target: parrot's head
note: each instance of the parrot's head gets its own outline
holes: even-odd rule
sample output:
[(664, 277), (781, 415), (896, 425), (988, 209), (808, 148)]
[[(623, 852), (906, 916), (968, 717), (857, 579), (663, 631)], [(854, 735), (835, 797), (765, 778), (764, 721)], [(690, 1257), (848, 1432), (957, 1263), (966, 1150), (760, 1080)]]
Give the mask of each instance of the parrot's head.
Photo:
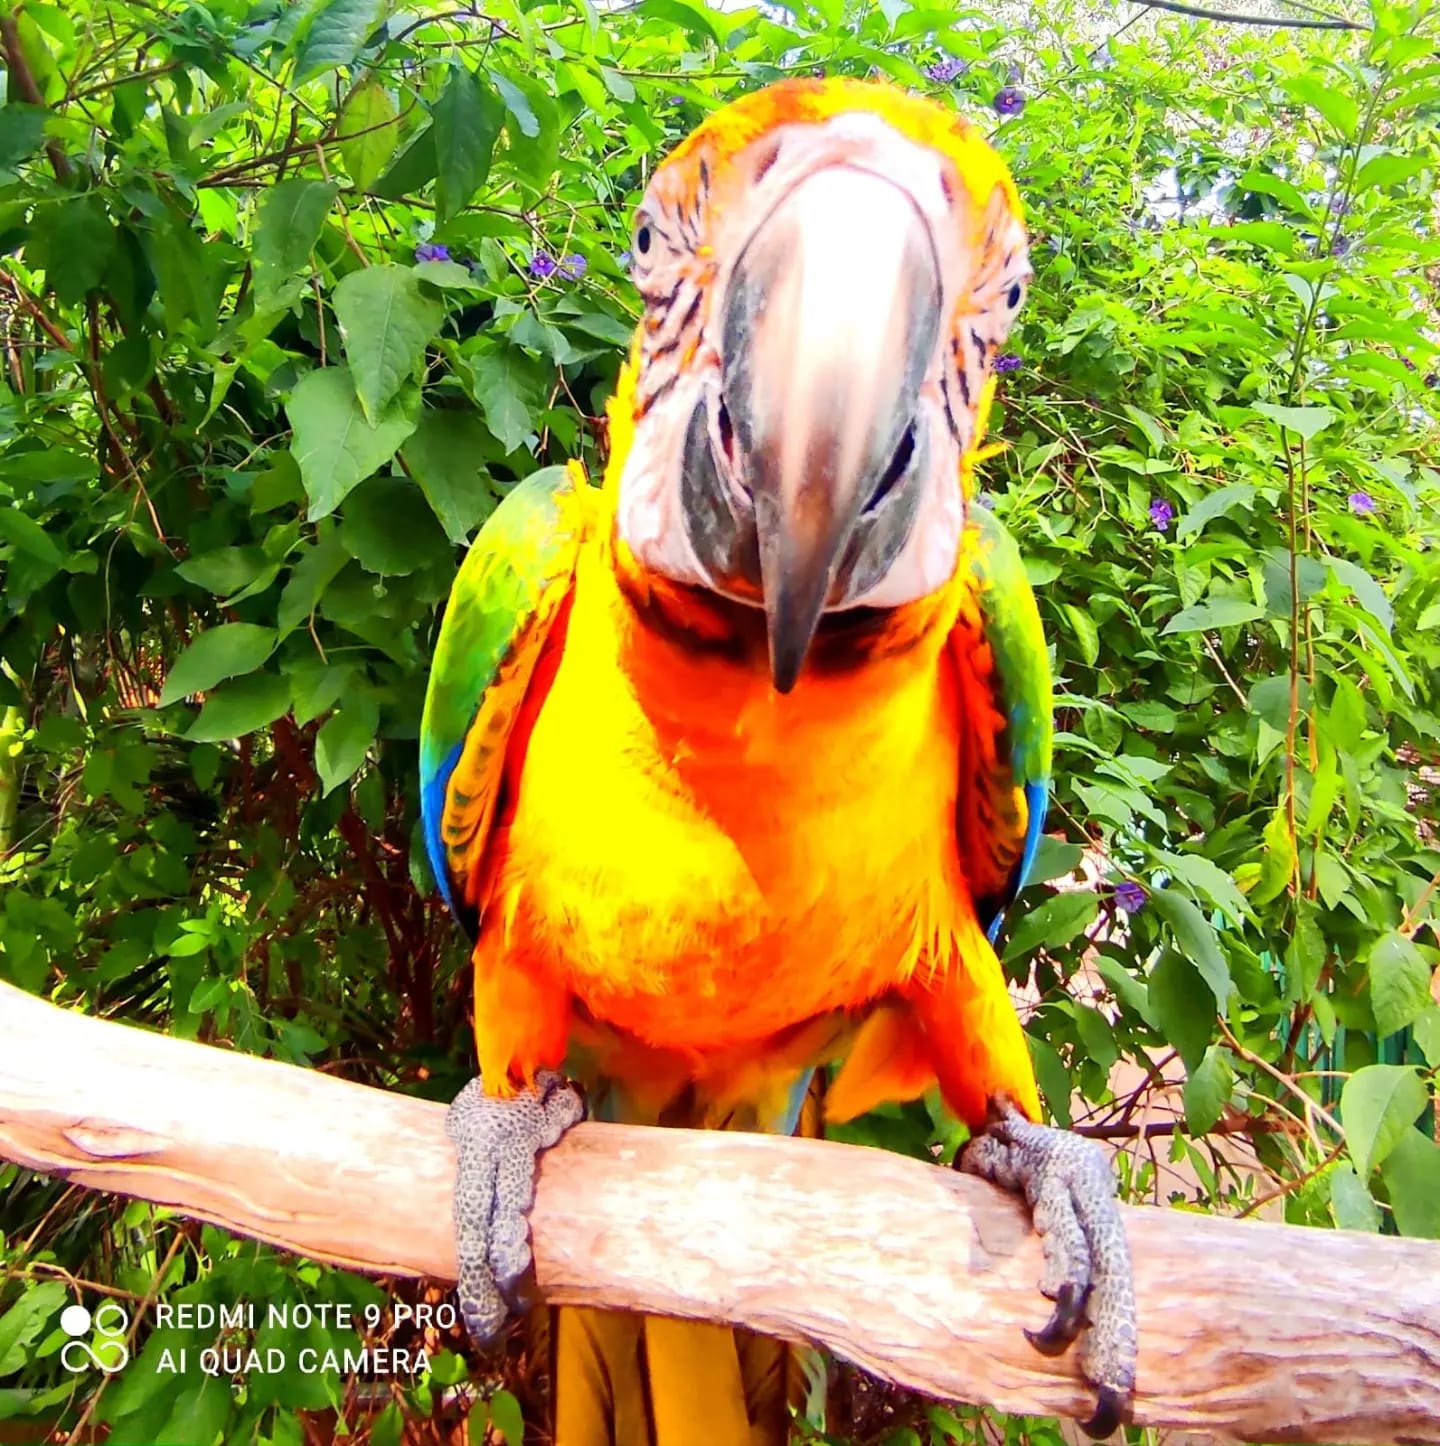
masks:
[(635, 216), (632, 256), (644, 313), (611, 415), (617, 535), (641, 569), (764, 610), (773, 687), (788, 693), (827, 614), (857, 608), (890, 609), (937, 591), (955, 571), (964, 522), (962, 472), (982, 429), (994, 358), (1020, 307), (1030, 271), (1018, 196), (1005, 165), (970, 125), (936, 103), (882, 85), (845, 80), (785, 81), (718, 111), (657, 169)]

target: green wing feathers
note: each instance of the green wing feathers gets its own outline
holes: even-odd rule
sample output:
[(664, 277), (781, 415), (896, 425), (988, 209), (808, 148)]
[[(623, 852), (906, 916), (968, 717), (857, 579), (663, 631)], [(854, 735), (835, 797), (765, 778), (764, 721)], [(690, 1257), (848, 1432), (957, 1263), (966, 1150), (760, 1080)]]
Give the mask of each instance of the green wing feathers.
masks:
[(962, 762), (957, 824), (966, 869), (984, 925), (993, 940), (1006, 907), (1023, 886), (1043, 832), (1051, 776), (1053, 689), (1049, 658), (1038, 611), (1019, 550), (1001, 523), (986, 508), (974, 507), (968, 516), (960, 566), (967, 568), (972, 591), (950, 638), (950, 652), (959, 673), (962, 696)]
[(579, 466), (546, 468), (516, 486), (497, 507), (473, 542), (452, 588), (433, 658), (421, 727), (420, 752), (422, 818), (427, 853), (447, 903), (472, 933), (478, 925), (478, 903), (472, 891), (500, 792), (507, 746), (544, 644), (570, 595), (583, 528), (583, 509), (573, 505), (585, 483)]

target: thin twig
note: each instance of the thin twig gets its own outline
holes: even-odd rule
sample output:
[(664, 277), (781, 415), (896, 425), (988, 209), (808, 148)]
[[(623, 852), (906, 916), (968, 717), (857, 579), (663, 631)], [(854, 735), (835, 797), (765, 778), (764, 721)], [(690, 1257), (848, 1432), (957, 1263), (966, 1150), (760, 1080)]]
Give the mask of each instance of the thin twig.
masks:
[(1129, 0), (1145, 8), (1157, 9), (1179, 14), (1233, 24), (1280, 28), (1365, 30), (1364, 26), (1344, 18), (1317, 19), (1271, 16), (1249, 13), (1217, 11), (1181, 3), (1177, 0)]

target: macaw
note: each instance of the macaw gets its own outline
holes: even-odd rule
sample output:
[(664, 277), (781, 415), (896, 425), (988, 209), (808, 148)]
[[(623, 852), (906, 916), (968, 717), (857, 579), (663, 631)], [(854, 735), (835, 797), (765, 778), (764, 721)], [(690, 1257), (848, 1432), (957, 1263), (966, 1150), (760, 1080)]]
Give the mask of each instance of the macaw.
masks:
[[(527, 1224), (537, 1156), (583, 1114), (574, 1079), (600, 1118), (792, 1133), (819, 1071), (831, 1120), (933, 1087), (973, 1133), (962, 1166), (1025, 1192), (1044, 1243), (1052, 1320), (1032, 1341), (1053, 1354), (1081, 1334), (1081, 1369), (1099, 1391), (1092, 1431), (1107, 1435), (1129, 1410), (1136, 1341), (1129, 1261), (1108, 1165), (1094, 1144), (1043, 1126), (1031, 1059), (991, 941), (1033, 858), (1043, 827), (1051, 762), (1051, 677), (1038, 612), (1014, 543), (973, 493), (997, 357), (1031, 276), (1019, 196), (1005, 165), (974, 128), (939, 104), (878, 83), (800, 78), (749, 95), (716, 112), (656, 170), (635, 218), (632, 257), (644, 312), (608, 411), (611, 454), (599, 489), (572, 463), (517, 484), (486, 523), (460, 569), (438, 639), (420, 737), (424, 837), (442, 892), (473, 938), (474, 1024), (480, 1075), (452, 1105), (461, 1308), (477, 1341), (500, 1329), (530, 1261)], [(558, 1446), (786, 1440), (786, 1348), (711, 1325), (562, 1309), (553, 1328)]]

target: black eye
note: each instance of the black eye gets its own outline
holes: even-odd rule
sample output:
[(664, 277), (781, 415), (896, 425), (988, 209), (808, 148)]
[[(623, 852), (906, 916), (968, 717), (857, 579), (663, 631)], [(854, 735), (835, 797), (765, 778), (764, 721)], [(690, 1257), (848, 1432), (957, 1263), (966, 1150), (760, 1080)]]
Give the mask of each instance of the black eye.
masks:
[(1011, 309), (1018, 307), (1022, 298), (1022, 287), (1018, 283), (1013, 285), (1008, 294), (1007, 301), (1008, 307)]
[(652, 243), (652, 232), (650, 226), (642, 224), (638, 229), (635, 236), (635, 250), (642, 256), (648, 254)]

